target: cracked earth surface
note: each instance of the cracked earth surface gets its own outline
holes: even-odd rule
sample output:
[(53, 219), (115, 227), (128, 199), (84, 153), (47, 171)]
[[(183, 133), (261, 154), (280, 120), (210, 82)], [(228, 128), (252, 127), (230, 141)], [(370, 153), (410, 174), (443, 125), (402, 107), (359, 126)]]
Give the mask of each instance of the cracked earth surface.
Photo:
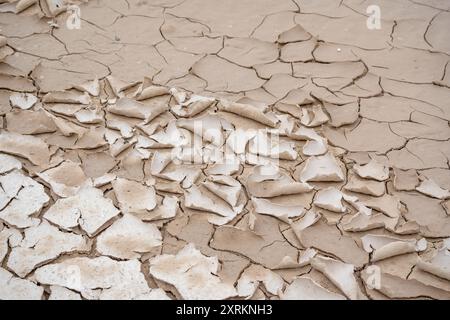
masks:
[[(63, 0), (0, 0), (0, 299), (450, 299), (450, 89), (450, 2), (446, 0), (345, 1), (267, 0), (110, 0), (70, 1), (81, 9), (80, 30), (66, 27), (71, 13)], [(374, 4), (381, 8), (381, 29), (368, 29), (366, 8)]]

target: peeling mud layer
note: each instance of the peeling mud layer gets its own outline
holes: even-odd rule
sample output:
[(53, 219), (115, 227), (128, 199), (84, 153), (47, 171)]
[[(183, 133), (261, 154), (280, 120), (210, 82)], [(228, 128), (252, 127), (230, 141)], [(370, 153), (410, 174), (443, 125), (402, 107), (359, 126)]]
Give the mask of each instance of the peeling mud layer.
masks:
[(450, 2), (446, 0), (345, 1), (251, 0), (127, 0), (64, 1), (60, 0), (0, 0), (0, 299), (450, 299), (450, 38)]

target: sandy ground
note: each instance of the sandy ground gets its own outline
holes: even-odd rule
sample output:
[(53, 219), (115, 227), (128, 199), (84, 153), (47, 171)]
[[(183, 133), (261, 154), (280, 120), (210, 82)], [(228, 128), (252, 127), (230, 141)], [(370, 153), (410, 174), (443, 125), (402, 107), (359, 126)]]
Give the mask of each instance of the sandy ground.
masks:
[(54, 0), (0, 0), (0, 281), (0, 299), (446, 299), (450, 299), (450, 127), (450, 2), (446, 0), (315, 0), (110, 0), (72, 1), (70, 5)]

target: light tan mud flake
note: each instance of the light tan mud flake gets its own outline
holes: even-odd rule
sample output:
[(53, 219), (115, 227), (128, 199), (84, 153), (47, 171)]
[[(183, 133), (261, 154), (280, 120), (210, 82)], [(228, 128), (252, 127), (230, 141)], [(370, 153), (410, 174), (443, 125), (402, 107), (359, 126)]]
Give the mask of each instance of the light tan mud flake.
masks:
[(23, 278), (37, 266), (45, 262), (51, 261), (64, 253), (81, 252), (89, 250), (89, 246), (85, 238), (80, 235), (66, 233), (59, 231), (57, 227), (50, 225), (47, 221), (43, 221), (40, 225), (26, 229), (24, 238), (19, 245), (12, 249), (7, 262), (7, 266), (17, 274)]
[(96, 79), (86, 81), (86, 82), (74, 86), (74, 89), (76, 89), (83, 92), (86, 92), (91, 95), (95, 97), (99, 96), (100, 92), (100, 83), (98, 78), (94, 78)]
[(402, 205), (399, 198), (397, 196), (393, 196), (389, 194), (386, 194), (381, 197), (362, 197), (364, 204), (373, 209), (383, 213), (388, 216), (392, 218), (396, 218), (400, 217), (403, 211)]
[(294, 280), (286, 289), (281, 296), (280, 296), (282, 300), (346, 300), (345, 296), (328, 290), (310, 278), (301, 276), (300, 278)]
[(305, 41), (285, 44), (281, 47), (280, 54), (280, 60), (284, 62), (305, 62), (313, 60), (312, 50), (313, 51), (316, 45), (317, 41), (316, 39), (311, 39)]
[(50, 152), (49, 147), (44, 141), (37, 137), (31, 136), (23, 135), (2, 130), (0, 134), (0, 151), (25, 158), (34, 164), (40, 166), (45, 166), (49, 163), (50, 157)]
[(435, 238), (436, 237), (450, 237), (450, 219), (441, 203), (442, 201), (438, 199), (434, 199), (419, 193), (411, 193), (401, 192), (396, 195), (406, 206), (409, 210), (404, 215), (406, 219), (414, 221), (419, 225), (421, 234), (422, 236)]
[(290, 223), (292, 218), (295, 218), (301, 216), (305, 213), (305, 209), (301, 206), (295, 205), (281, 205), (270, 201), (266, 199), (259, 199), (254, 197), (251, 199), (254, 207), (255, 212), (261, 214), (273, 216), (277, 218), (286, 223)]
[(208, 257), (204, 255), (192, 244), (188, 244), (175, 255), (170, 255), (166, 254), (158, 256), (150, 260), (150, 274), (155, 278), (174, 285), (183, 299), (194, 300), (210, 299), (215, 300), (220, 300), (232, 297), (237, 295), (235, 288), (230, 284), (225, 283), (216, 275), (220, 265), (217, 257)]
[(321, 272), (335, 285), (346, 295), (346, 297), (352, 300), (363, 300), (368, 299), (361, 290), (355, 276), (354, 270), (354, 266), (351, 264), (344, 263), (333, 259), (319, 256), (317, 256), (312, 259), (311, 265), (316, 269)]
[(23, 110), (27, 110), (33, 107), (38, 101), (37, 97), (35, 95), (28, 93), (12, 93), (10, 97), (10, 103), (12, 107), (14, 107), (19, 108)]
[(9, 132), (27, 135), (31, 135), (45, 133), (52, 133), (57, 131), (57, 127), (51, 117), (48, 116), (47, 113), (42, 110), (35, 111), (27, 110), (15, 110), (7, 114), (5, 118)]
[(207, 212), (213, 213), (216, 215), (210, 215), (208, 219), (212, 224), (222, 225), (227, 223), (236, 217), (243, 209), (243, 203), (236, 206), (231, 206), (219, 196), (213, 192), (209, 192), (194, 185), (185, 191), (185, 200), (184, 205), (188, 208), (194, 209)]
[(419, 178), (417, 173), (416, 170), (412, 169), (408, 170), (403, 170), (396, 168), (394, 168), (394, 181), (393, 179), (394, 188), (399, 191), (413, 191), (419, 184)]
[(238, 103), (234, 103), (226, 100), (222, 100), (219, 104), (219, 109), (228, 112), (259, 122), (267, 126), (271, 127), (275, 127), (279, 120), (274, 116), (267, 114), (260, 110), (260, 108), (247, 104)]
[(81, 296), (77, 293), (64, 287), (53, 285), (55, 286), (50, 286), (50, 294), (48, 300), (81, 300)]
[(112, 183), (114, 191), (119, 202), (119, 205), (122, 211), (122, 212), (131, 214), (136, 213), (138, 214), (152, 210), (156, 207), (156, 194), (154, 188), (151, 186), (146, 186), (141, 184), (141, 183), (121, 178), (119, 178)]
[(373, 262), (381, 260), (395, 256), (409, 253), (414, 252), (420, 252), (424, 251), (427, 247), (427, 242), (425, 238), (419, 240), (413, 239), (401, 239), (388, 236), (368, 234), (360, 238), (362, 242), (363, 247), (366, 252), (371, 253), (371, 261)]
[(43, 186), (32, 179), (24, 175), (18, 171), (14, 171), (6, 175), (0, 176), (0, 183), (4, 192), (0, 192), (0, 218), (9, 224), (20, 228), (24, 228), (39, 224), (39, 219), (33, 217), (34, 214), (39, 213), (42, 208), (48, 203), (50, 199), (46, 193)]
[(152, 224), (143, 222), (139, 219), (129, 214), (125, 214), (124, 216), (115, 222), (97, 237), (97, 249), (101, 254), (121, 259), (137, 259), (141, 257), (141, 254), (151, 251), (155, 247), (162, 245), (162, 237), (160, 232), (156, 226)]
[(388, 179), (389, 177), (389, 167), (372, 159), (370, 162), (364, 165), (355, 165), (354, 167), (354, 171), (362, 178), (369, 179), (373, 179), (379, 181), (383, 181)]
[(47, 103), (60, 103), (77, 104), (81, 104), (85, 105), (90, 104), (91, 100), (90, 96), (86, 93), (81, 93), (73, 91), (57, 91), (53, 92), (49, 92), (42, 98), (42, 102)]
[(44, 215), (44, 218), (66, 230), (70, 230), (78, 225), (91, 236), (97, 233), (102, 226), (112, 218), (118, 215), (120, 211), (116, 208), (114, 206), (111, 200), (103, 197), (103, 192), (99, 189), (87, 186), (81, 188), (76, 195), (63, 199), (58, 199), (53, 206), (51, 206)]
[(416, 187), (416, 190), (422, 193), (431, 197), (443, 200), (449, 198), (450, 196), (450, 192), (447, 190), (440, 187), (434, 180), (425, 178), (420, 184), (420, 185)]
[(16, 158), (12, 156), (5, 154), (0, 154), (0, 174), (3, 174), (11, 171), (15, 169), (20, 170), (22, 167), (22, 163)]
[(340, 127), (346, 125), (355, 123), (357, 121), (359, 113), (359, 107), (357, 103), (353, 103), (342, 105), (336, 105), (328, 103), (324, 103), (324, 107), (326, 111), (330, 116), (330, 124), (334, 127)]
[(357, 245), (354, 239), (348, 236), (343, 236), (337, 227), (328, 225), (323, 221), (318, 221), (318, 222), (300, 232), (299, 237), (300, 242), (306, 247), (312, 247), (332, 255), (338, 258), (344, 262), (353, 264), (358, 268), (363, 267), (369, 260), (369, 255)]
[(424, 258), (420, 258), (417, 267), (420, 269), (443, 279), (450, 280), (450, 255), (449, 248), (445, 245), (433, 253), (432, 257), (428, 259)]
[(321, 208), (335, 212), (339, 213), (343, 213), (347, 211), (346, 207), (343, 205), (342, 201), (344, 196), (341, 191), (333, 187), (329, 187), (318, 191), (315, 197), (314, 201), (314, 205)]
[(87, 181), (87, 178), (79, 164), (73, 162), (69, 160), (64, 161), (57, 166), (41, 172), (37, 174), (39, 177), (50, 185), (52, 189), (58, 196), (66, 198), (67, 197), (74, 196)]
[(255, 197), (268, 198), (284, 195), (289, 195), (293, 194), (306, 193), (311, 191), (314, 188), (306, 183), (297, 182), (288, 175), (272, 165), (266, 165), (264, 166), (257, 166), (253, 168), (252, 172), (247, 179), (247, 189), (250, 194)]
[(22, 240), (22, 235), (19, 230), (18, 230), (14, 228), (10, 228), (4, 227), (0, 232), (0, 265), (3, 261), (3, 260), (6, 256), (8, 254), (9, 248), (13, 248), (20, 244)]
[(161, 300), (168, 299), (167, 295), (160, 289), (153, 289), (149, 288), (144, 276), (141, 271), (141, 265), (137, 260), (121, 261), (116, 261), (104, 256), (95, 258), (81, 257), (71, 258), (59, 263), (49, 264), (36, 270), (35, 275), (36, 280), (40, 283), (53, 286), (55, 285), (79, 292), (83, 298), (89, 299), (112, 300), (131, 300), (146, 299)]
[(262, 215), (258, 215), (254, 225), (253, 231), (233, 226), (218, 226), (210, 244), (213, 249), (224, 250), (229, 252), (238, 253), (267, 268), (272, 269), (279, 265), (282, 260), (287, 256), (293, 260), (297, 260), (298, 250), (286, 241), (279, 229), (279, 224), (281, 223), (278, 219), (271, 217)]
[(278, 275), (272, 271), (261, 266), (257, 265), (252, 265), (246, 269), (245, 269), (237, 283), (237, 291), (239, 296), (244, 297), (248, 299), (252, 297), (261, 283), (268, 292), (273, 295), (278, 295), (284, 287), (284, 282), (282, 278)]
[(313, 181), (317, 182), (318, 181), (337, 182), (344, 181), (344, 174), (341, 167), (339, 163), (336, 159), (330, 152), (322, 156), (314, 156), (307, 159), (305, 165), (302, 170), (300, 174), (300, 181), (305, 182)]
[(142, 119), (148, 122), (150, 121), (162, 113), (168, 110), (167, 102), (165, 102), (166, 98), (163, 97), (163, 101), (159, 98), (152, 99), (152, 103), (146, 103), (146, 104), (127, 98), (122, 98), (117, 101), (115, 105), (110, 105), (107, 110), (112, 113), (123, 116)]
[[(405, 279), (386, 273), (380, 273), (380, 280), (378, 288), (374, 288), (389, 298), (396, 299), (418, 298), (423, 297), (430, 297), (434, 299), (449, 299), (450, 294), (446, 291), (430, 286), (424, 284), (414, 279)], [(361, 272), (362, 278), (366, 285), (375, 285), (369, 280), (370, 274), (366, 269)]]
[(344, 188), (346, 190), (358, 193), (361, 193), (378, 197), (383, 195), (385, 192), (385, 186), (384, 182), (374, 181), (372, 180), (362, 179), (357, 176), (352, 174)]
[(11, 273), (4, 268), (0, 268), (0, 299), (5, 300), (41, 300), (44, 290), (44, 288), (28, 280), (23, 279), (16, 277)]

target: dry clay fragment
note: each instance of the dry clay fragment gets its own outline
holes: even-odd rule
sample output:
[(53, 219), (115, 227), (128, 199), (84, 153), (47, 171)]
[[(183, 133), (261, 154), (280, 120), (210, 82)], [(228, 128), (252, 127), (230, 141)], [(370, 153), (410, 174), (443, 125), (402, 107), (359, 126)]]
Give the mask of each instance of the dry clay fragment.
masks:
[(333, 187), (329, 187), (318, 191), (315, 197), (314, 201), (314, 205), (321, 208), (335, 212), (342, 213), (346, 212), (346, 207), (342, 203), (343, 197), (344, 197), (343, 193), (339, 190)]
[(188, 244), (175, 255), (170, 255), (166, 254), (158, 256), (150, 260), (150, 274), (157, 279), (164, 281), (174, 286), (180, 294), (183, 299), (190, 300), (207, 300), (205, 299), (217, 300), (226, 299), (237, 295), (235, 288), (230, 284), (225, 283), (216, 275), (219, 268), (219, 262), (217, 257), (209, 257), (205, 256), (192, 244)]
[(78, 225), (87, 232), (89, 236), (95, 235), (101, 227), (112, 218), (119, 214), (120, 211), (114, 206), (111, 200), (103, 197), (103, 192), (99, 189), (88, 186), (84, 186), (76, 195), (64, 199), (60, 199), (44, 214), (44, 218), (66, 230), (70, 230)]
[(259, 265), (250, 265), (242, 274), (237, 283), (237, 291), (239, 296), (244, 297), (248, 299), (252, 297), (258, 288), (261, 281), (269, 294), (278, 295), (281, 291), (283, 289), (284, 283), (283, 279), (277, 274), (270, 270), (263, 267)]
[(208, 177), (208, 181), (202, 183), (208, 190), (215, 194), (228, 203), (231, 207), (236, 207), (242, 190), (242, 185), (235, 179), (231, 177), (222, 175), (217, 175), (215, 176), (213, 175)]
[(42, 102), (47, 103), (60, 103), (75, 104), (79, 104), (88, 105), (91, 101), (91, 99), (88, 93), (82, 93), (70, 91), (61, 91), (59, 92), (50, 92), (45, 95), (42, 99)]
[(0, 134), (0, 151), (14, 155), (16, 155), (27, 159), (35, 165), (40, 166), (44, 166), (48, 164), (50, 159), (50, 153), (48, 145), (43, 141), (37, 137), (2, 131)]
[(296, 182), (286, 174), (282, 173), (279, 169), (271, 165), (265, 165), (263, 166), (258, 166), (254, 167), (252, 172), (247, 179), (247, 189), (250, 194), (255, 197), (268, 198), (284, 195), (288, 195), (301, 193), (305, 193), (310, 191), (314, 188), (306, 183)]
[(326, 257), (317, 256), (312, 259), (311, 263), (312, 267), (316, 269), (321, 272), (346, 295), (346, 297), (352, 300), (366, 300), (367, 298), (363, 293), (360, 288), (356, 279), (354, 272), (354, 265), (345, 263)]
[(274, 203), (266, 199), (259, 199), (252, 196), (252, 203), (254, 207), (256, 213), (273, 216), (288, 224), (291, 223), (291, 218), (299, 217), (305, 213), (305, 209), (301, 206), (293, 205), (282, 205)]
[(51, 261), (64, 253), (83, 251), (90, 250), (86, 240), (83, 236), (74, 234), (61, 232), (58, 228), (51, 225), (44, 220), (40, 225), (26, 229), (24, 238), (18, 246), (12, 249), (7, 262), (7, 266), (19, 276), (24, 277), (29, 273), (37, 266), (45, 262)]
[(57, 127), (54, 122), (52, 118), (48, 116), (47, 112), (46, 112), (41, 109), (36, 111), (32, 110), (13, 110), (13, 112), (6, 114), (5, 118), (9, 131), (21, 134), (30, 135), (45, 133), (52, 133), (57, 131)]
[(87, 257), (77, 257), (65, 260), (59, 263), (51, 264), (41, 267), (35, 271), (35, 277), (38, 282), (44, 284), (61, 286), (81, 293), (84, 298), (89, 299), (114, 300), (136, 300), (140, 299), (147, 300), (163, 300), (168, 298), (164, 291), (160, 289), (150, 289), (141, 270), (141, 265), (138, 260), (120, 261), (116, 261), (106, 257), (89, 258)]
[(220, 110), (228, 112), (256, 121), (272, 128), (274, 128), (279, 120), (274, 116), (269, 115), (264, 113), (261, 109), (252, 105), (232, 102), (225, 100), (221, 100), (218, 106)]
[(385, 192), (385, 185), (383, 182), (365, 179), (362, 179), (355, 175), (351, 175), (347, 183), (344, 187), (346, 190), (358, 193), (361, 193), (377, 197), (382, 196)]
[(162, 113), (168, 110), (168, 105), (165, 103), (161, 103), (156, 105), (146, 104), (124, 97), (119, 99), (116, 104), (108, 106), (107, 110), (111, 113), (128, 117), (142, 119), (146, 121), (144, 122), (149, 122)]
[(323, 221), (318, 221), (318, 222), (299, 232), (293, 229), (301, 244), (306, 247), (312, 247), (332, 255), (347, 263), (350, 263), (358, 268), (362, 267), (369, 261), (369, 257), (367, 253), (359, 247), (353, 238), (345, 235), (342, 235), (340, 231), (336, 226), (327, 224)]
[(67, 197), (75, 195), (87, 180), (87, 178), (84, 173), (82, 169), (78, 164), (73, 162), (67, 159), (57, 166), (42, 172), (38, 173), (39, 177), (50, 185), (54, 193), (61, 197)]
[(19, 230), (12, 228), (6, 228), (0, 229), (0, 264), (2, 264), (3, 260), (6, 256), (9, 250), (9, 247), (13, 248), (17, 246), (22, 240), (22, 235)]
[(81, 300), (81, 296), (79, 294), (72, 291), (64, 287), (56, 286), (51, 286), (50, 289), (51, 292), (49, 297), (48, 300)]
[[(380, 276), (379, 287), (374, 287), (384, 295), (390, 298), (395, 299), (418, 298), (426, 297), (434, 299), (439, 299), (446, 300), (450, 299), (450, 292), (427, 285), (414, 279), (404, 279), (388, 273), (381, 273)], [(361, 272), (361, 276), (367, 287), (373, 287), (372, 278), (373, 273), (368, 272), (366, 268)]]
[(325, 154), (328, 150), (327, 140), (319, 135), (314, 129), (302, 127), (288, 135), (291, 138), (298, 140), (308, 140), (303, 147), (302, 151), (304, 155), (311, 156), (317, 156)]
[(379, 181), (383, 181), (389, 178), (389, 168), (379, 163), (375, 160), (372, 159), (370, 162), (364, 165), (355, 165), (354, 168), (355, 171), (361, 178), (372, 179)]
[(407, 240), (390, 237), (388, 236), (367, 234), (361, 238), (364, 250), (369, 253), (372, 253), (371, 257), (371, 261), (373, 262), (388, 258), (395, 256), (413, 252), (419, 252), (424, 251), (427, 247), (427, 241), (423, 238), (419, 240), (411, 239), (412, 240)]
[(157, 220), (174, 218), (176, 216), (179, 206), (179, 201), (177, 197), (173, 196), (165, 196), (162, 201), (162, 204), (158, 206), (150, 212), (143, 214), (137, 215), (133, 214), (138, 217), (144, 221), (150, 221)]
[(308, 127), (316, 127), (321, 125), (327, 122), (329, 119), (328, 117), (320, 105), (315, 105), (311, 107), (306, 107), (302, 108), (302, 111), (301, 124)]
[(14, 157), (9, 155), (4, 154), (0, 154), (0, 174), (3, 174), (11, 171), (15, 169), (20, 170), (22, 167), (22, 163)]
[(2, 187), (2, 191), (0, 191), (0, 218), (9, 224), (20, 228), (24, 228), (39, 224), (39, 219), (31, 217), (33, 215), (38, 212), (47, 204), (50, 199), (46, 193), (43, 186), (32, 179), (24, 175), (18, 171), (14, 171), (6, 175), (0, 177), (0, 184)]
[(450, 191), (447, 190), (440, 187), (437, 183), (430, 179), (425, 179), (417, 188), (416, 186), (416, 190), (424, 194), (432, 197), (435, 198), (443, 200), (444, 199), (450, 198)]
[(32, 94), (28, 93), (13, 93), (10, 97), (10, 103), (12, 107), (16, 107), (25, 110), (32, 108), (36, 103), (38, 101), (37, 97)]
[(172, 112), (181, 117), (191, 117), (196, 115), (200, 113), (210, 107), (216, 100), (215, 98), (196, 95), (192, 95), (187, 101), (180, 102), (176, 105), (171, 108)]
[(301, 277), (296, 279), (288, 286), (284, 292), (280, 297), (283, 300), (346, 300), (345, 296), (337, 293), (332, 292), (321, 286), (313, 280), (309, 278), (305, 277)]
[(194, 185), (186, 191), (185, 194), (185, 201), (184, 205), (188, 208), (209, 212), (215, 213), (219, 217), (209, 216), (208, 219), (209, 222), (217, 225), (221, 225), (226, 223), (230, 221), (235, 218), (237, 214), (241, 212), (243, 208), (243, 204), (233, 207), (224, 201), (222, 199), (218, 194), (214, 195), (219, 199), (214, 199), (212, 195), (210, 196), (204, 192), (199, 188)]
[(116, 221), (107, 229), (97, 237), (97, 249), (101, 254), (121, 259), (137, 259), (141, 257), (141, 253), (145, 253), (162, 244), (162, 237), (160, 232), (156, 226), (152, 224), (143, 222), (139, 219), (129, 214), (125, 214), (123, 217)]
[(77, 85), (76, 84), (73, 88), (83, 92), (86, 92), (91, 95), (95, 97), (97, 97), (100, 93), (100, 84), (98, 79), (96, 77), (96, 79), (84, 82), (84, 83)]
[(439, 249), (435, 255), (430, 259), (426, 260), (421, 257), (417, 265), (420, 269), (432, 274), (443, 279), (450, 280), (450, 256), (449, 247), (445, 247)]
[(151, 186), (147, 186), (143, 185), (138, 182), (133, 181), (121, 178), (117, 178), (116, 180), (112, 182), (113, 188), (119, 203), (119, 206), (124, 213), (137, 214), (142, 214), (154, 209), (156, 206), (156, 194), (154, 188)]
[(334, 156), (329, 153), (322, 156), (315, 156), (308, 158), (304, 167), (300, 174), (300, 181), (305, 182), (312, 181), (317, 182), (319, 181), (336, 182), (344, 181), (344, 174), (342, 170)]
[(45, 288), (39, 286), (32, 282), (28, 280), (17, 278), (13, 274), (2, 268), (0, 268), (0, 300), (41, 300)]
[(253, 154), (276, 159), (289, 160), (297, 160), (298, 154), (295, 148), (295, 143), (291, 141), (279, 140), (268, 136), (266, 132), (262, 131), (258, 131), (254, 137), (250, 139), (249, 148), (249, 152)]
[(397, 197), (389, 195), (390, 194), (386, 194), (381, 197), (375, 198), (370, 198), (364, 201), (365, 205), (370, 208), (374, 209), (383, 213), (389, 217), (393, 218), (397, 218), (401, 216), (402, 207), (401, 203)]
[(417, 174), (416, 170), (412, 169), (408, 170), (403, 170), (396, 168), (394, 168), (394, 181), (393, 179), (394, 188), (399, 191), (410, 191), (415, 190), (415, 189), (419, 184), (419, 178)]

